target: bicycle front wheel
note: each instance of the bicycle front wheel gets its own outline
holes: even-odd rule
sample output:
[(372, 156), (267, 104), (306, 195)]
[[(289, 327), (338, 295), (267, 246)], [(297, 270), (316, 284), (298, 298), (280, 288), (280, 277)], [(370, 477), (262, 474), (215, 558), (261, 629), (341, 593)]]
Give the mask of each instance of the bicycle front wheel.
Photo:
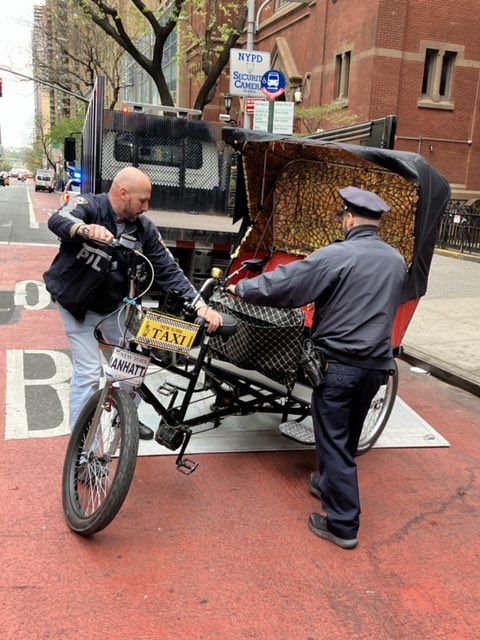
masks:
[(356, 455), (361, 455), (370, 450), (377, 441), (384, 430), (386, 426), (394, 406), (398, 388), (398, 368), (395, 361), (395, 369), (393, 374), (388, 376), (387, 383), (381, 386), (371, 403), (370, 408), (365, 420), (358, 445)]
[(68, 525), (73, 531), (86, 536), (102, 530), (114, 519), (126, 498), (133, 476), (136, 464), (139, 438), (138, 417), (134, 402), (126, 392), (115, 387), (111, 387), (107, 395), (101, 390), (94, 394), (85, 406), (78, 419), (68, 445), (63, 471), (62, 496), (64, 514)]

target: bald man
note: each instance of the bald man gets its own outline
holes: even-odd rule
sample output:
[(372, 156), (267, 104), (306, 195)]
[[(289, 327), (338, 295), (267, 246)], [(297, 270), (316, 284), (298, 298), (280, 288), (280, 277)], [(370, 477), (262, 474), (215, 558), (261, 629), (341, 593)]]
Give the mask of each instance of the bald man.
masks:
[[(105, 341), (111, 345), (117, 345), (121, 337), (116, 314), (108, 315), (120, 306), (128, 291), (127, 268), (118, 254), (112, 259), (111, 253), (94, 244), (88, 244), (87, 239), (109, 244), (123, 233), (134, 236), (141, 245), (143, 253), (154, 266), (156, 287), (164, 291), (178, 290), (187, 300), (193, 300), (197, 293), (163, 243), (157, 228), (152, 221), (141, 215), (148, 210), (151, 196), (150, 178), (137, 168), (127, 167), (116, 174), (108, 194), (83, 194), (74, 198), (50, 217), (48, 227), (61, 241), (59, 252), (44, 277), (47, 289), (58, 306), (70, 344), (73, 362), (73, 374), (70, 387), (70, 429), (72, 430), (81, 411), (88, 399), (99, 387), (101, 372), (100, 348), (94, 334), (95, 327), (101, 323), (100, 328)], [(222, 324), (222, 317), (201, 300), (197, 304), (197, 314), (209, 323), (209, 331), (213, 331)], [(151, 439), (154, 431), (140, 422), (140, 438)]]

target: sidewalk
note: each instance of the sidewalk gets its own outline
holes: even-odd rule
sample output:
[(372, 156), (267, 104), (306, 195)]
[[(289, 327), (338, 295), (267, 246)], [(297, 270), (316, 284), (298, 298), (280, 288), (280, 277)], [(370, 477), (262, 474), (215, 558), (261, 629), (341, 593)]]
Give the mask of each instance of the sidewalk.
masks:
[(437, 249), (433, 258), (430, 273), (427, 293), (420, 301), (403, 341), (404, 352), (402, 358), (411, 364), (421, 367), (435, 376), (476, 395), (480, 397), (480, 256), (462, 254), (457, 252)]

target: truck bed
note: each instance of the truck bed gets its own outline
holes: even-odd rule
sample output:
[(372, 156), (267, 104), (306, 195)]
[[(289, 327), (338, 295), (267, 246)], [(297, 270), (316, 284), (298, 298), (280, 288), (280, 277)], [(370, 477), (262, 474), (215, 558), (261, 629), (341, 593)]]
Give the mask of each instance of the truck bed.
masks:
[(176, 211), (160, 210), (149, 210), (146, 214), (155, 224), (159, 229), (165, 244), (170, 247), (201, 247), (232, 246), (236, 241), (241, 222), (232, 225), (232, 218), (228, 216), (201, 214), (190, 214)]

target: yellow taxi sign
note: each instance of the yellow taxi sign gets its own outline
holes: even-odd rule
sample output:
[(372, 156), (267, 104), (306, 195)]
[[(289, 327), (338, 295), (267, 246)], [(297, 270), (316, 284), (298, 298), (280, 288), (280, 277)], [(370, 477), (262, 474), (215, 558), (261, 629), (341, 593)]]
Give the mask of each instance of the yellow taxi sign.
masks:
[(192, 346), (199, 329), (198, 325), (175, 318), (149, 311), (145, 315), (136, 336), (135, 341), (151, 348), (155, 348), (187, 354)]

